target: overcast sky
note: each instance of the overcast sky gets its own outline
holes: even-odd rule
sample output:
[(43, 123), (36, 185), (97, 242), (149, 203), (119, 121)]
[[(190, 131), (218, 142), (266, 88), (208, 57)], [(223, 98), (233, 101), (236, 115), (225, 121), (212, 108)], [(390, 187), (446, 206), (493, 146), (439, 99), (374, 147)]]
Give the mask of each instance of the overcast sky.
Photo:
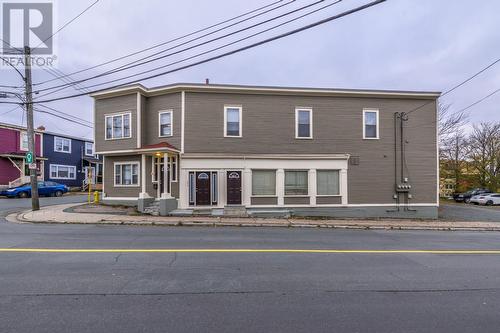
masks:
[[(181, 82), (202, 83), (208, 77), (211, 83), (345, 88), (444, 91), (500, 57), (500, 0), (466, 1), (462, 0), (389, 0), (380, 5), (272, 43), (189, 69), (142, 82), (146, 87)], [(168, 0), (101, 0), (95, 6), (55, 36), (57, 45), (58, 69), (66, 74), (107, 61), (199, 29), (273, 2), (267, 1), (213, 0), (209, 1), (193, 0), (174, 1)], [(455, 92), (443, 98), (443, 102), (451, 104), (454, 111), (470, 104), (500, 87), (500, 63)], [(294, 23), (246, 41), (242, 45), (268, 37), (340, 12), (370, 1), (345, 0), (338, 4)], [(92, 138), (92, 130), (51, 116), (37, 114), (36, 125), (44, 125), (48, 130)], [(51, 107), (92, 121), (92, 99), (86, 96), (46, 104)], [(500, 120), (500, 93), (469, 110), (472, 122)], [(57, 1), (56, 19), (58, 27), (71, 19), (94, 1)], [(94, 84), (157, 67), (196, 53), (193, 51), (95, 81), (84, 82), (82, 86)], [(297, 0), (291, 4), (240, 25), (243, 27), (313, 2), (313, 0)], [(0, 105), (0, 122), (20, 124), (23, 117), (19, 109), (6, 114), (13, 106)], [(2, 67), (0, 71), (0, 84), (19, 85), (20, 80), (13, 70)], [(73, 76), (73, 79), (86, 78), (138, 58), (138, 56)], [(38, 83), (53, 77), (38, 68), (33, 74), (33, 82)], [(49, 96), (64, 96), (80, 92), (71, 88)], [(48, 87), (62, 82), (55, 81), (36, 87)], [(273, 25), (269, 24), (251, 31), (255, 32)], [(173, 45), (169, 44), (153, 51), (158, 51)], [(327, 0), (312, 9), (333, 1)], [(206, 52), (210, 45), (199, 49)], [(246, 32), (227, 40), (232, 41)]]

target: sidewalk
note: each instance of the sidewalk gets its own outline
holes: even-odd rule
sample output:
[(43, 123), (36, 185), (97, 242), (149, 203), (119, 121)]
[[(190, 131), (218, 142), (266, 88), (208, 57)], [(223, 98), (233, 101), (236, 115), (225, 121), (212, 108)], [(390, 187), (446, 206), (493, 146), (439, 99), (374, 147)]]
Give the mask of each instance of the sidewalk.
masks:
[(167, 217), (143, 215), (129, 215), (122, 212), (113, 213), (86, 213), (70, 212), (82, 204), (72, 204), (47, 206), (36, 212), (24, 211), (7, 216), (7, 220), (11, 222), (26, 223), (94, 224), (113, 225), (144, 225), (167, 226), (210, 226), (215, 227), (219, 226), (260, 227), (307, 227), (353, 229), (410, 230), (453, 230), (476, 231), (500, 231), (500, 223), (488, 222), (461, 222), (430, 220), (401, 220), (383, 219), (377, 220), (355, 219), (336, 219), (264, 218), (212, 217), (195, 216), (183, 217)]

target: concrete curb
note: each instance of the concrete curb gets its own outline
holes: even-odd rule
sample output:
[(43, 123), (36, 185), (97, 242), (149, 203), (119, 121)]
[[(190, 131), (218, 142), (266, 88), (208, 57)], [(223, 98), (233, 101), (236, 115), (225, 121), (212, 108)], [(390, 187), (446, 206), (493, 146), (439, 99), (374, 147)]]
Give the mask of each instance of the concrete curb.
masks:
[[(466, 226), (429, 226), (417, 225), (413, 226), (403, 225), (366, 224), (368, 223), (358, 224), (349, 224), (343, 223), (341, 219), (336, 223), (320, 223), (322, 221), (306, 223), (293, 222), (288, 219), (282, 223), (262, 223), (263, 219), (257, 220), (255, 222), (243, 221), (224, 221), (219, 218), (214, 218), (213, 221), (203, 221), (203, 218), (190, 220), (186, 219), (182, 221), (177, 220), (169, 221), (130, 221), (101, 219), (97, 221), (89, 221), (89, 222), (65, 220), (58, 220), (34, 221), (25, 217), (26, 213), (31, 213), (31, 210), (24, 210), (24, 211), (13, 213), (5, 217), (7, 221), (15, 223), (50, 224), (69, 224), (92, 225), (115, 225), (138, 226), (188, 227), (256, 227), (309, 228), (342, 229), (369, 230), (398, 230), (443, 231), (479, 231), (483, 232), (490, 231), (500, 231), (500, 223), (498, 227), (476, 227), (468, 225)], [(463, 224), (467, 224), (467, 222), (459, 222)]]

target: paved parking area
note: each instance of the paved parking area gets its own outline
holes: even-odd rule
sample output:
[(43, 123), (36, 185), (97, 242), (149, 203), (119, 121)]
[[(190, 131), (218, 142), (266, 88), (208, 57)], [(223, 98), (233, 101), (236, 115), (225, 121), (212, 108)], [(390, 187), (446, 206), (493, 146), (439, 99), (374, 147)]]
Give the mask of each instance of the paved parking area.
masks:
[(440, 219), (446, 220), (463, 221), (475, 221), (496, 222), (500, 222), (500, 206), (487, 206), (478, 206), (469, 204), (459, 203), (441, 203), (439, 211)]

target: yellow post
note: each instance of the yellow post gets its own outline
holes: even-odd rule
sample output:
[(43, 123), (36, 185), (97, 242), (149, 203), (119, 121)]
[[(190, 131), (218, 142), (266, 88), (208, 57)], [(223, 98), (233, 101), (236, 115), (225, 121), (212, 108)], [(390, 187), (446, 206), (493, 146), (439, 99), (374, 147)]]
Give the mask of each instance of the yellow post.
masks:
[(88, 202), (90, 205), (91, 201), (91, 186), (92, 180), (91, 182), (92, 176), (92, 170), (90, 166), (87, 170), (88, 170), (87, 180), (88, 186)]

